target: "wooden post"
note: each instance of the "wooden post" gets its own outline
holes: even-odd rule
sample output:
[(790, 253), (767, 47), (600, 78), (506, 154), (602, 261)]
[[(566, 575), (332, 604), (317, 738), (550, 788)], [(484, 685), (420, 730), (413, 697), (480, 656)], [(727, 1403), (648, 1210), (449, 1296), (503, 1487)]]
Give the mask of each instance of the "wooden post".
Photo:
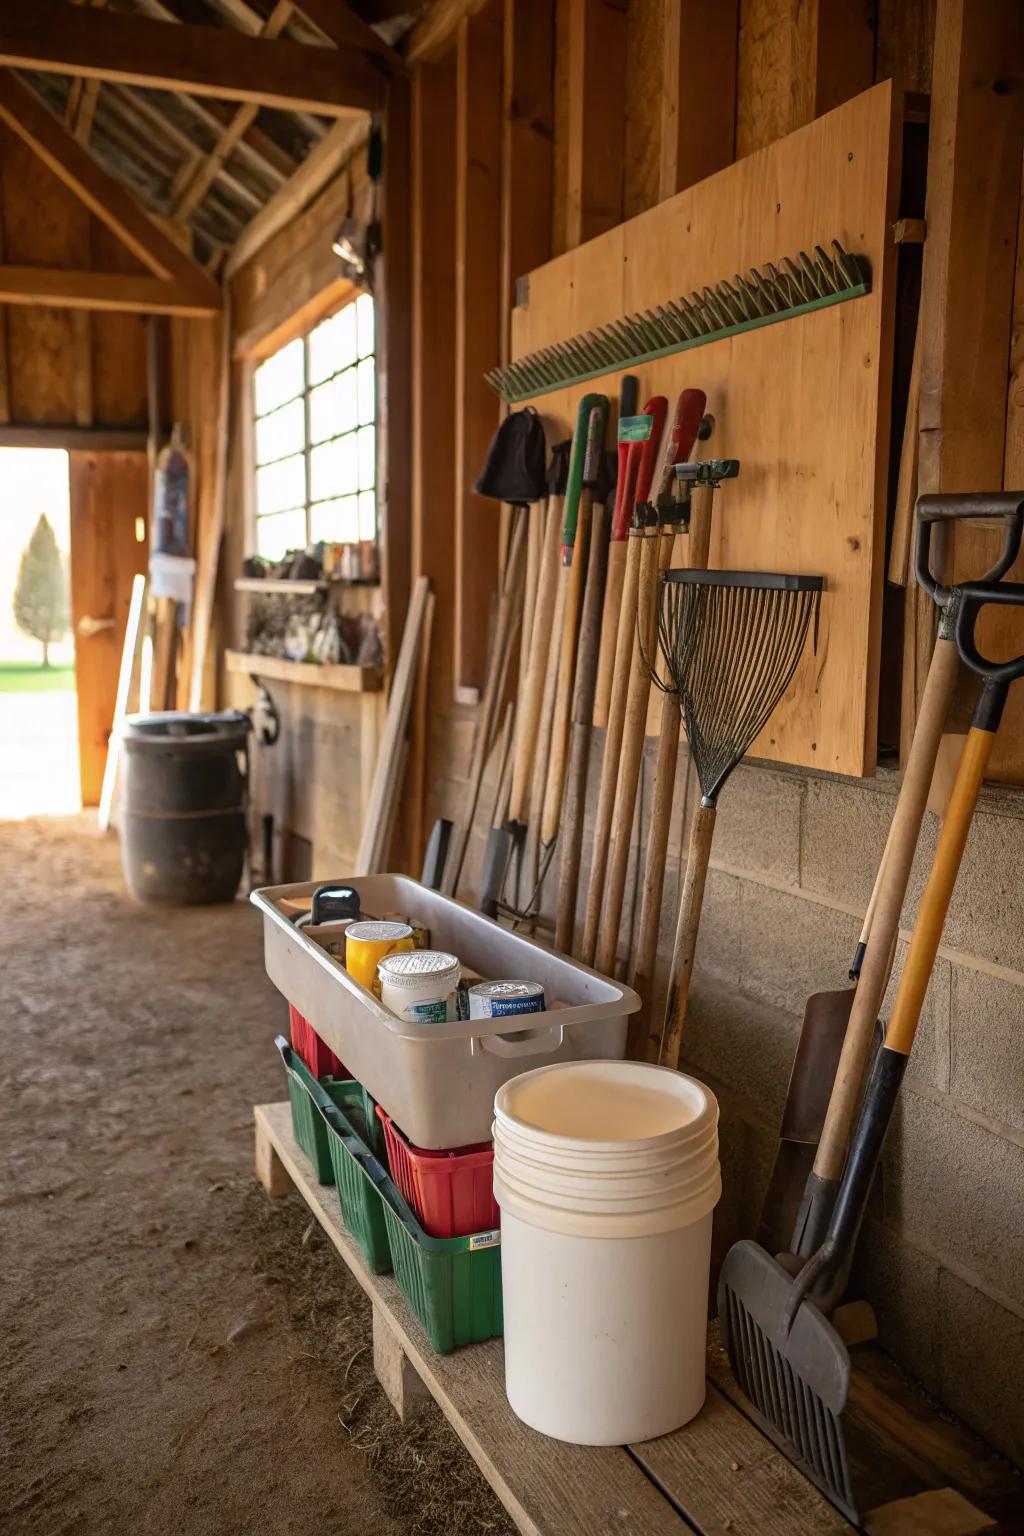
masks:
[(257, 1177), (271, 1198), (279, 1198), (289, 1194), (294, 1185), (291, 1177), (278, 1155), (265, 1124), (257, 1113), (255, 1120), (255, 1169)]
[[(919, 492), (954, 492), (1002, 485), (1004, 472), (1007, 370), (1010, 357), (1022, 150), (1024, 146), (1024, 102), (1019, 91), (1002, 84), (1024, 59), (1024, 12), (1015, 0), (939, 0), (936, 14), (920, 324), (920, 395)], [(911, 583), (907, 589), (901, 755), (905, 755), (915, 722), (934, 630), (932, 603)], [(981, 574), (994, 551), (992, 532), (958, 528), (947, 571), (951, 575)], [(933, 806), (940, 809), (950, 761), (959, 755), (960, 737), (949, 738), (940, 753)], [(1017, 733), (1010, 712), (1002, 750)]]
[(572, 249), (621, 222), (623, 213), (624, 133), (626, 69), (626, 11), (622, 0), (568, 0), (568, 123), (566, 211), (566, 247)]
[(737, 59), (739, 16), (738, 0), (665, 0), (662, 71), (659, 177), (659, 200), (663, 200), (731, 163), (734, 157)]
[(374, 286), (378, 296), (377, 368), (378, 372), (378, 499), (388, 642), (385, 661), (391, 669), (409, 601), (411, 577), (411, 364), (410, 353), (412, 261), (410, 231), (410, 178), (411, 102), (408, 81), (396, 77), (389, 83), (385, 118), (382, 199), (382, 257), (377, 264)]
[(516, 303), (516, 281), (551, 256), (554, 113), (553, 90), (554, 0), (504, 0), (502, 101), (501, 272), (502, 359), (508, 361), (510, 311)]
[(406, 1425), (420, 1415), (432, 1400), (430, 1392), (410, 1362), (382, 1309), (374, 1303), (372, 1316), (373, 1354), (374, 1369), (379, 1382), (401, 1421)]
[(502, 24), (499, 0), (492, 0), (481, 12), (460, 20), (457, 37), (455, 209), (456, 244), (455, 367), (455, 695), (473, 703), (483, 679), (490, 603), (498, 573), (499, 524), (493, 504), (472, 492), (499, 418), (498, 399), (482, 376), (500, 360), (500, 201)]

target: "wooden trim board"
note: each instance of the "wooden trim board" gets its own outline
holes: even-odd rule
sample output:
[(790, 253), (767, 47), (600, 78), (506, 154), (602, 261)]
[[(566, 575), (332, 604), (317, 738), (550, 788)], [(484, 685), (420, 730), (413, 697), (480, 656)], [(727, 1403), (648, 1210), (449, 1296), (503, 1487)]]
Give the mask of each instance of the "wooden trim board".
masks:
[(324, 664), (295, 662), (284, 658), (227, 650), (224, 654), (225, 667), (228, 672), (297, 684), (354, 693), (380, 692), (382, 685), (382, 672), (380, 668), (338, 664)]
[[(788, 693), (751, 750), (756, 757), (855, 776), (874, 773), (888, 462), (895, 248), (892, 244), (902, 127), (902, 101), (886, 81), (804, 127), (530, 273), (527, 300), (512, 313), (513, 359), (782, 257), (836, 240), (869, 263), (872, 287), (865, 296), (638, 366), (641, 397), (704, 388), (716, 427), (701, 456), (739, 458), (741, 473), (716, 496), (710, 566), (824, 575), (826, 582), (817, 652), (809, 645)], [(580, 387), (543, 395), (537, 403), (552, 442), (571, 434)], [(594, 387), (616, 401), (621, 373), (608, 373)], [(686, 564), (686, 540), (680, 539), (675, 563)]]
[(293, 1139), (289, 1104), (281, 1103), (255, 1107), (256, 1173), (271, 1196), (285, 1195), (292, 1184), (374, 1305), (374, 1328), (389, 1328), (387, 1378), (395, 1385), (394, 1341), (437, 1403), (524, 1536), (683, 1536), (695, 1530), (732, 1536), (828, 1536), (853, 1529), (710, 1382), (707, 1405), (685, 1429), (643, 1446), (595, 1448), (563, 1444), (532, 1431), (513, 1414), (505, 1396), (502, 1342), (497, 1340), (442, 1356), (434, 1353), (391, 1276), (373, 1276), (342, 1224), (335, 1189), (318, 1185), (309, 1163)]

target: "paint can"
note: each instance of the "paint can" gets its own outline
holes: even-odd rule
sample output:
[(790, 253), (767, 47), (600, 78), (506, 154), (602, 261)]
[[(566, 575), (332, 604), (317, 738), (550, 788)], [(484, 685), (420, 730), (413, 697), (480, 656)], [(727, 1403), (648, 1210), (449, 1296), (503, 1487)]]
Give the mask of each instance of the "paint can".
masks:
[(377, 968), (380, 961), (391, 954), (413, 951), (414, 947), (413, 930), (406, 923), (368, 921), (350, 924), (345, 935), (345, 966), (353, 980), (376, 995), (380, 995)]
[(545, 1008), (545, 997), (543, 988), (539, 983), (513, 980), (501, 980), (478, 983), (468, 989), (469, 1005), (469, 1018), (474, 1019), (494, 1018), (543, 1012)]
[(393, 954), (381, 960), (378, 966), (379, 988), (382, 1003), (400, 1018), (412, 1023), (423, 1024), (452, 1021), (459, 1017), (458, 998), (460, 967), (456, 956), (443, 951), (415, 950), (411, 953)]

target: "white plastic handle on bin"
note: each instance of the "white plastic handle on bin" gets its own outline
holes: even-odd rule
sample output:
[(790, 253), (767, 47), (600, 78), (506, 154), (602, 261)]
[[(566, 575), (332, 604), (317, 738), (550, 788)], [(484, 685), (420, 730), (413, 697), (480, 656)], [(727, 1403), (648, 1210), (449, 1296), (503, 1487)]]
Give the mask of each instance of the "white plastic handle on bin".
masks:
[(486, 1052), (499, 1057), (512, 1058), (533, 1055), (559, 1049), (563, 1041), (565, 1032), (562, 1024), (555, 1024), (541, 1031), (531, 1032), (527, 1038), (511, 1038), (507, 1035), (477, 1036), (472, 1037), (472, 1053)]

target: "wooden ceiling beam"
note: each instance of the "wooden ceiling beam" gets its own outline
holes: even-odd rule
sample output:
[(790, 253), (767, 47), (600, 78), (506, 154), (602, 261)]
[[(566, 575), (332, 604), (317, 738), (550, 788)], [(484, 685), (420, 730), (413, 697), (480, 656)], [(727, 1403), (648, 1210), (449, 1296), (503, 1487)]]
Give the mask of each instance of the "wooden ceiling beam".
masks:
[[(62, 308), (155, 314), (162, 313), (190, 317), (206, 316), (217, 312), (220, 302), (204, 302), (190, 287), (184, 288), (152, 276), (37, 267), (0, 265), (0, 304), (39, 305)], [(220, 296), (215, 284), (209, 283), (216, 295)]]
[(357, 48), (381, 58), (394, 70), (405, 72), (407, 67), (403, 59), (360, 17), (342, 0), (299, 0), (296, 8), (327, 39), (339, 49)]
[(403, 45), (403, 56), (407, 64), (412, 65), (437, 62), (454, 43), (460, 23), (465, 17), (474, 15), (485, 5), (485, 0), (435, 0), (423, 18), (409, 34)]
[(121, 184), (105, 171), (23, 82), (8, 70), (0, 70), (0, 120), (13, 130), (43, 163), (86, 205), (159, 280), (172, 280), (199, 304), (199, 312), (216, 311), (220, 305), (220, 291), (205, 272), (162, 231)]
[(382, 103), (384, 79), (379, 64), (355, 49), (333, 51), (290, 41), (246, 36), (224, 28), (187, 24), (175, 26), (134, 15), (82, 8), (59, 0), (34, 0), (31, 6), (4, 7), (0, 13), (0, 64), (127, 83), (336, 116), (375, 109)]

